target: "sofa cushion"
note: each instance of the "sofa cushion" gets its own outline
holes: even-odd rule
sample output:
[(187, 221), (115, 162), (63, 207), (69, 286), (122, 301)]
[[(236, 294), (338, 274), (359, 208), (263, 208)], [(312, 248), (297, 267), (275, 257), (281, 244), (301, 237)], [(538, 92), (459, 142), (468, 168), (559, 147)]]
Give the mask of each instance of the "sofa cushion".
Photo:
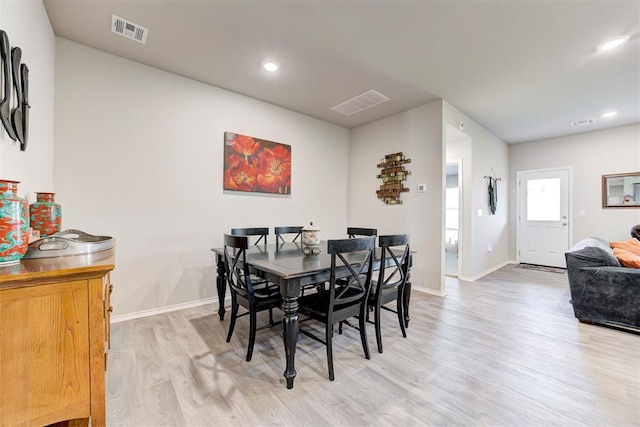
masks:
[(613, 242), (609, 242), (610, 246), (615, 249), (618, 248), (632, 253), (640, 257), (640, 240), (633, 238), (623, 241)]
[(640, 255), (636, 255), (635, 253), (616, 247), (612, 250), (614, 254), (620, 263), (623, 267), (640, 268)]

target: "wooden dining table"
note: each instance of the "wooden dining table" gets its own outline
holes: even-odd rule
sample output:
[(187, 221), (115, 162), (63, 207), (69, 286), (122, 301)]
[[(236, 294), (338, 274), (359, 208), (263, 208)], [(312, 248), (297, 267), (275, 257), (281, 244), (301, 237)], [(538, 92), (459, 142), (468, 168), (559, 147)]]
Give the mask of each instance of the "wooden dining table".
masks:
[[(321, 253), (313, 255), (305, 255), (302, 250), (302, 244), (297, 242), (251, 246), (247, 252), (247, 260), (253, 273), (278, 285), (282, 296), (283, 326), (283, 336), (286, 359), (286, 365), (284, 373), (288, 389), (292, 389), (296, 375), (295, 364), (295, 357), (297, 338), (299, 329), (298, 308), (298, 298), (303, 287), (324, 282), (329, 280), (331, 265), (331, 258), (327, 251), (327, 241), (322, 241), (320, 245)], [(224, 247), (210, 249), (217, 255), (217, 276), (216, 280), (218, 295), (219, 307), (218, 312), (220, 320), (224, 319), (225, 312), (224, 303), (226, 292), (226, 287), (224, 257)], [(409, 305), (411, 289), (410, 274), (408, 274), (405, 290), (405, 324), (408, 328), (409, 318)], [(348, 257), (349, 262), (356, 266), (364, 260), (364, 253), (351, 253)], [(377, 248), (374, 263), (374, 270), (378, 270), (380, 266), (380, 248)], [(349, 275), (348, 269), (344, 268), (336, 272), (336, 278), (345, 277)], [(409, 261), (411, 266), (413, 254)]]

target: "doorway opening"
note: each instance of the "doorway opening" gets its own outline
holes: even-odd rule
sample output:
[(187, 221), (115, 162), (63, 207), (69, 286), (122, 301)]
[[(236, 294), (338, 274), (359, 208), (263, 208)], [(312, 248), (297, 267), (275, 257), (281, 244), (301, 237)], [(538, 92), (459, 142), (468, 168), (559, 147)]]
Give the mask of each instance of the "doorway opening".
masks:
[(459, 277), (459, 239), (460, 217), (460, 161), (455, 161), (446, 163), (445, 213), (445, 269), (444, 273), (446, 276)]

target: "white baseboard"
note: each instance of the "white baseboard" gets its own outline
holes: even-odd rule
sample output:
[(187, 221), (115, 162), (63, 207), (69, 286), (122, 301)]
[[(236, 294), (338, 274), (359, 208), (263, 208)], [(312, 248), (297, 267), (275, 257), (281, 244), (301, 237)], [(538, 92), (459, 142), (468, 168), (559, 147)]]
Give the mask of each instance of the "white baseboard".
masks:
[(416, 286), (412, 284), (412, 292), (417, 291), (441, 297), (444, 297), (448, 294), (445, 292), (436, 290), (429, 288), (424, 287)]
[(510, 264), (515, 264), (516, 262), (512, 260), (508, 260), (504, 262), (490, 268), (476, 275), (468, 277), (460, 277), (459, 279), (463, 281), (467, 281), (472, 282), (477, 280), (484, 276), (502, 268)]
[(217, 297), (211, 297), (194, 301), (152, 309), (121, 315), (111, 316), (111, 323), (115, 323), (130, 320), (151, 316), (179, 310), (189, 308), (195, 307), (207, 304), (216, 303), (218, 301)]

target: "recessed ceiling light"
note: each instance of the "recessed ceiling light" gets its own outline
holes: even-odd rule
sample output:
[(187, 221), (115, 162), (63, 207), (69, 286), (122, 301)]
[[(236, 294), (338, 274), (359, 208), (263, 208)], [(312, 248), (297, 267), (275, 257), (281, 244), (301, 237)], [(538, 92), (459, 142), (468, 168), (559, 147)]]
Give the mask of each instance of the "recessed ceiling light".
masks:
[(610, 112), (609, 112), (601, 114), (601, 117), (604, 118), (610, 118), (615, 116), (619, 113), (616, 111), (612, 111)]
[(629, 40), (629, 36), (622, 36), (605, 42), (599, 45), (597, 48), (600, 51), (610, 50), (615, 48), (621, 45), (627, 41)]
[(279, 67), (278, 64), (272, 61), (267, 61), (263, 63), (263, 67), (266, 71), (273, 72), (277, 71)]

